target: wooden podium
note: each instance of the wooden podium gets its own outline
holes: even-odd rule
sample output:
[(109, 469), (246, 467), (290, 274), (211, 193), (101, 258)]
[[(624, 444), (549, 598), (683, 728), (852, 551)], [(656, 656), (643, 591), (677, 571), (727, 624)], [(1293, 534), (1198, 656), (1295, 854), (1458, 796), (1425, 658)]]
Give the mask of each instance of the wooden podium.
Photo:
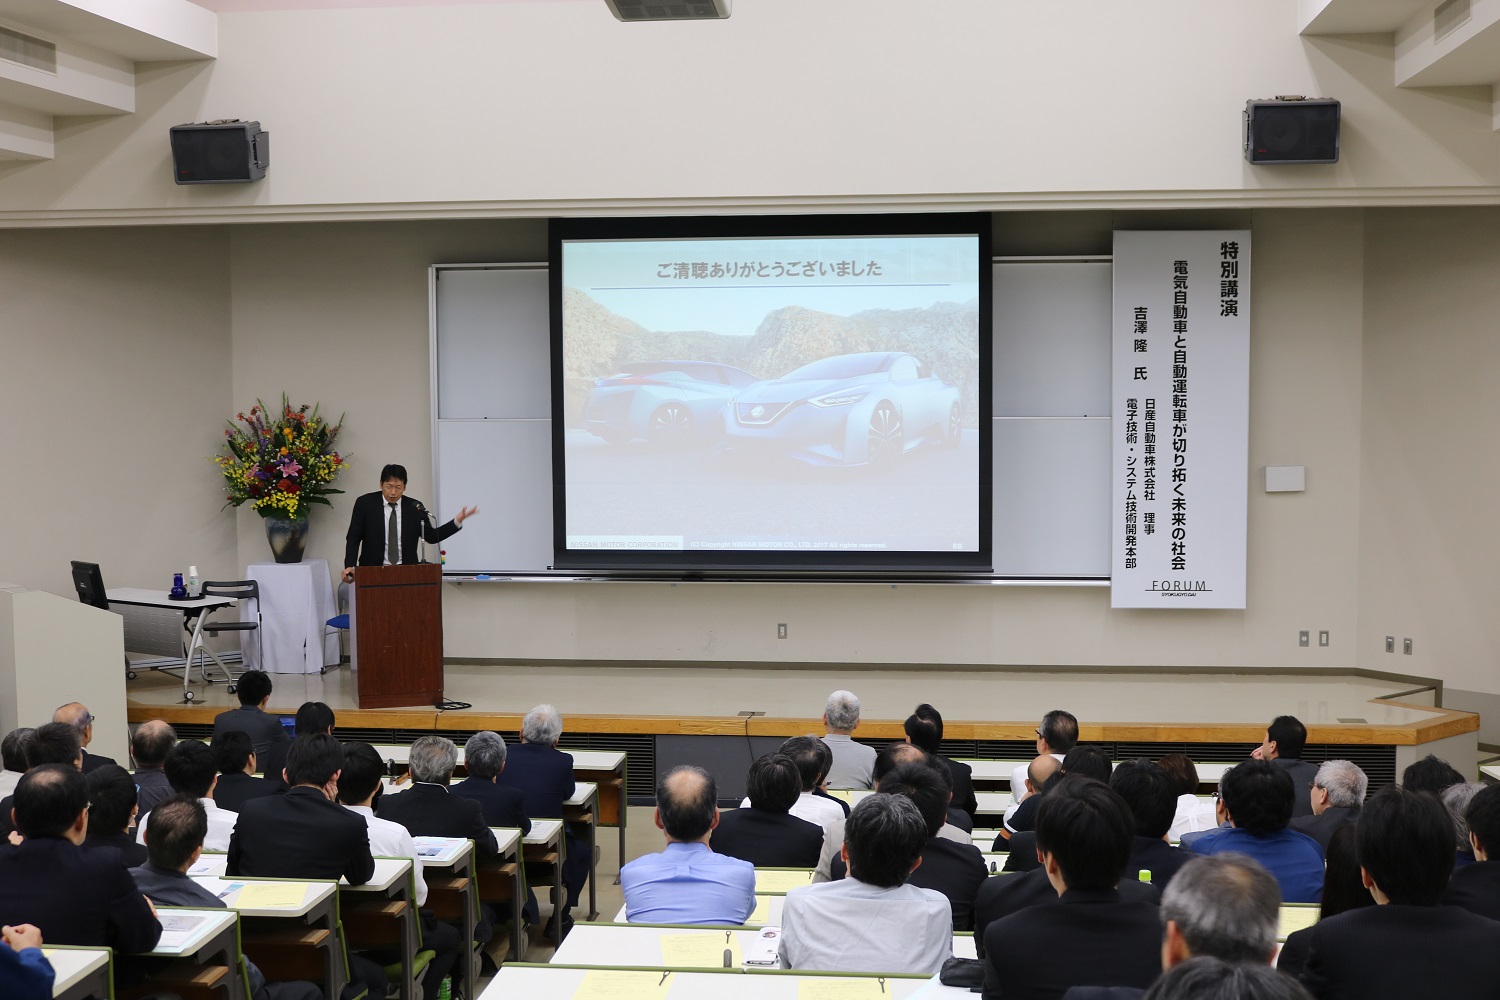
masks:
[(443, 700), (443, 637), (440, 588), (441, 570), (438, 564), (411, 564), (401, 566), (356, 567), (354, 584), (349, 592), (351, 666), (355, 677), (357, 705), (360, 709), (436, 705)]

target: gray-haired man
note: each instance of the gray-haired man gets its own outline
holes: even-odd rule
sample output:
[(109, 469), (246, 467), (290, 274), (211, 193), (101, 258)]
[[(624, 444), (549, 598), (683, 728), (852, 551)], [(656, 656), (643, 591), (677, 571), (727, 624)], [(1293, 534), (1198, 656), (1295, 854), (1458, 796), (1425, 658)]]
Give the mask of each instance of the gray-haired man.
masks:
[(874, 748), (855, 742), (851, 735), (860, 723), (860, 701), (851, 691), (841, 690), (832, 693), (827, 700), (823, 717), (828, 734), (821, 738), (833, 753), (833, 762), (826, 779), (829, 787), (837, 789), (869, 789), (873, 787), (873, 772), (876, 756)]

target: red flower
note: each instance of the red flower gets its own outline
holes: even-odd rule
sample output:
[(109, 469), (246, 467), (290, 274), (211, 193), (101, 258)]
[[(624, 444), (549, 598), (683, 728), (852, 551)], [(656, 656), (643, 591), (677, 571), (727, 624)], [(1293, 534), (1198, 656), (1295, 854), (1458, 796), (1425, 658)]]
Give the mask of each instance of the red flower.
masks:
[(284, 487), (284, 491), (290, 493), (295, 494), (300, 492), (300, 486), (294, 483), (287, 482), (289, 483)]
[(295, 488), (294, 485), (290, 479), (282, 478), (278, 484), (278, 488), (283, 491), (289, 492), (293, 492)]

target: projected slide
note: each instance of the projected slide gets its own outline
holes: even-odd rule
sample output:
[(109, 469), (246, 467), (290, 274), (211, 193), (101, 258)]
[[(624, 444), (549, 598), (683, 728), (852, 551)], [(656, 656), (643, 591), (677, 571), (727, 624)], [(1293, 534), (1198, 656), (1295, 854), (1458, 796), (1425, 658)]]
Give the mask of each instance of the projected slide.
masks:
[(973, 553), (979, 551), (980, 238), (970, 235), (565, 241), (561, 245), (561, 340), (566, 543), (568, 551), (872, 552)]

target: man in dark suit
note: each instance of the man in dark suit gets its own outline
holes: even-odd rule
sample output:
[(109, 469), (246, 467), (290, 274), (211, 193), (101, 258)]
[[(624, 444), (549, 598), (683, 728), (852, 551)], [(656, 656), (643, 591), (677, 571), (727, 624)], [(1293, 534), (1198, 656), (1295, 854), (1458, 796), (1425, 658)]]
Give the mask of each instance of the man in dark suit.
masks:
[(141, 723), (131, 737), (130, 748), (135, 767), (134, 776), (138, 791), (138, 806), (140, 814), (147, 814), (158, 804), (176, 795), (165, 773), (164, 767), (167, 757), (177, 742), (177, 735), (170, 725), (159, 719)]
[(789, 811), (800, 797), (802, 788), (801, 775), (796, 763), (786, 755), (774, 753), (762, 756), (752, 763), (747, 779), (750, 806), (721, 813), (710, 837), (709, 846), (712, 852), (745, 860), (757, 867), (815, 867), (823, 846), (824, 832), (820, 825), (792, 816)]
[(147, 853), (144, 845), (137, 843), (130, 828), (137, 814), (137, 788), (129, 772), (115, 764), (109, 764), (86, 774), (90, 809), (89, 826), (84, 844), (86, 848), (109, 847), (119, 851), (123, 863), (130, 869), (146, 861)]
[[(46, 764), (57, 764), (71, 766), (81, 771), (82, 767), (83, 753), (80, 734), (72, 725), (64, 723), (50, 723), (32, 730), (30, 737), (23, 743), (28, 767), (33, 768)], [(0, 799), (0, 841), (4, 840), (15, 828), (12, 818), (14, 795)]]
[(483, 731), (469, 738), (465, 745), (465, 765), (468, 775), (463, 781), (451, 786), (450, 790), (453, 795), (474, 800), (480, 804), (486, 825), (490, 827), (519, 828), (523, 834), (529, 833), (532, 824), (525, 810), (524, 796), (518, 789), (498, 783), (496, 779), (504, 771), (507, 757), (507, 749), (503, 738), (495, 732)]
[(970, 830), (977, 808), (977, 800), (972, 781), (972, 767), (968, 764), (940, 754), (944, 730), (942, 716), (932, 705), (924, 703), (918, 706), (903, 724), (907, 741), (925, 751), (945, 766), (950, 776), (953, 796), (952, 807), (966, 813), (970, 821)]
[(226, 732), (245, 732), (250, 736), (257, 763), (268, 781), (276, 788), (282, 787), (282, 773), (290, 740), (278, 717), (267, 713), (265, 709), (273, 690), (272, 680), (260, 669), (243, 672), (237, 682), (237, 697), (240, 703), (238, 708), (220, 713), (215, 717), (213, 735), (215, 739)]
[[(1028, 871), (1038, 866), (1035, 838), (1035, 810), (1039, 807), (1042, 793), (1055, 782), (1068, 775), (1083, 776), (1108, 785), (1111, 776), (1112, 763), (1108, 753), (1101, 747), (1090, 745), (1075, 745), (1060, 758), (1050, 754), (1040, 754), (1026, 768), (1026, 785), (1030, 791), (1013, 813), (1007, 810), (1006, 827), (1009, 832), (1009, 852), (1004, 871)], [(996, 850), (1005, 850), (1003, 830), (994, 843)], [(1046, 759), (1054, 756), (1055, 765), (1049, 765)], [(1034, 781), (1039, 775), (1042, 779), (1040, 785)]]
[(79, 730), (82, 744), (84, 749), (82, 769), (86, 775), (101, 766), (118, 763), (111, 758), (90, 753), (86, 750), (92, 740), (94, 718), (86, 706), (81, 703), (73, 702), (58, 708), (54, 713), (53, 722), (70, 724)]
[(257, 759), (250, 734), (237, 729), (214, 735), (211, 746), (220, 774), (213, 791), (213, 797), (218, 808), (239, 813), (244, 803), (252, 799), (275, 794), (280, 785), (262, 777), (256, 777)]
[(377, 817), (401, 824), (414, 835), (473, 839), (479, 859), (486, 860), (498, 857), (498, 845), (485, 819), (481, 805), (473, 799), (454, 795), (449, 786), (457, 758), (456, 745), (444, 737), (430, 736), (417, 739), (410, 748), (409, 767), (413, 783), (410, 789), (401, 793), (383, 795), (376, 811)]
[(69, 764), (45, 764), (31, 768), (16, 787), (14, 810), (17, 829), (24, 839), (19, 845), (0, 844), (0, 925), (35, 924), (49, 943), (113, 948), (117, 955), (139, 954), (154, 948), (163, 930), (147, 900), (136, 888), (117, 851), (110, 848), (83, 849), (88, 823), (88, 788), (81, 771)]
[(1122, 797), (1130, 808), (1135, 827), (1131, 856), (1126, 871), (1126, 878), (1137, 877), (1140, 871), (1150, 871), (1149, 881), (1164, 891), (1175, 874), (1192, 858), (1192, 854), (1170, 846), (1166, 838), (1175, 815), (1177, 798), (1173, 780), (1167, 772), (1149, 760), (1138, 759), (1124, 762), (1114, 769), (1109, 781), (1109, 786)]
[(1384, 788), (1367, 802), (1356, 825), (1357, 851), (1363, 878), (1378, 905), (1351, 910), (1319, 921), (1312, 929), (1307, 960), (1299, 978), (1312, 995), (1321, 998), (1413, 997), (1494, 997), (1500, 980), (1500, 923), (1456, 906), (1441, 905), (1453, 865), (1456, 844), (1452, 822), (1442, 804), (1433, 796), (1393, 786)]
[(1129, 808), (1118, 794), (1099, 782), (1073, 775), (1050, 787), (1038, 806), (1036, 834), (1046, 876), (1059, 895), (1059, 905), (1037, 906), (995, 921), (985, 929), (985, 997), (1012, 1000), (1059, 997), (1074, 985), (1147, 987), (1160, 972), (1161, 930), (1157, 905), (1124, 901), (1118, 889), (1131, 853), (1133, 829)]
[(1287, 715), (1275, 718), (1268, 728), (1263, 743), (1252, 752), (1251, 758), (1266, 760), (1287, 771), (1292, 779), (1295, 794), (1293, 804), (1293, 818), (1312, 815), (1311, 788), (1317, 773), (1317, 765), (1301, 759), (1306, 744), (1307, 734), (1305, 726), (1295, 717)]
[(1500, 920), (1500, 785), (1488, 785), (1473, 796), (1466, 813), (1470, 844), (1477, 861), (1454, 872), (1443, 897), (1444, 904), (1460, 907), (1489, 918)]
[(1365, 798), (1368, 784), (1367, 776), (1358, 766), (1347, 760), (1330, 760), (1319, 766), (1311, 788), (1312, 816), (1293, 817), (1289, 824), (1290, 828), (1307, 835), (1318, 841), (1326, 854), (1333, 833), (1342, 826), (1356, 821)]
[[(532, 818), (561, 818), (564, 813), (563, 803), (574, 795), (573, 757), (555, 747), (563, 728), (562, 718), (554, 705), (544, 704), (535, 707), (524, 717), (520, 733), (521, 743), (510, 748), (505, 771), (497, 777), (497, 783), (519, 789), (523, 794), (526, 814)], [(587, 840), (570, 830), (567, 835), (566, 858), (563, 868), (563, 882), (567, 892), (566, 909), (576, 906), (591, 867)]]
[(404, 496), (407, 480), (406, 468), (400, 465), (386, 464), (382, 471), (379, 492), (362, 495), (355, 500), (346, 540), (344, 581), (353, 583), (355, 566), (374, 566), (418, 563), (418, 537), (424, 538), (429, 544), (437, 544), (457, 532), (468, 517), (478, 513), (478, 507), (465, 507), (450, 521), (434, 528), (423, 503)]

